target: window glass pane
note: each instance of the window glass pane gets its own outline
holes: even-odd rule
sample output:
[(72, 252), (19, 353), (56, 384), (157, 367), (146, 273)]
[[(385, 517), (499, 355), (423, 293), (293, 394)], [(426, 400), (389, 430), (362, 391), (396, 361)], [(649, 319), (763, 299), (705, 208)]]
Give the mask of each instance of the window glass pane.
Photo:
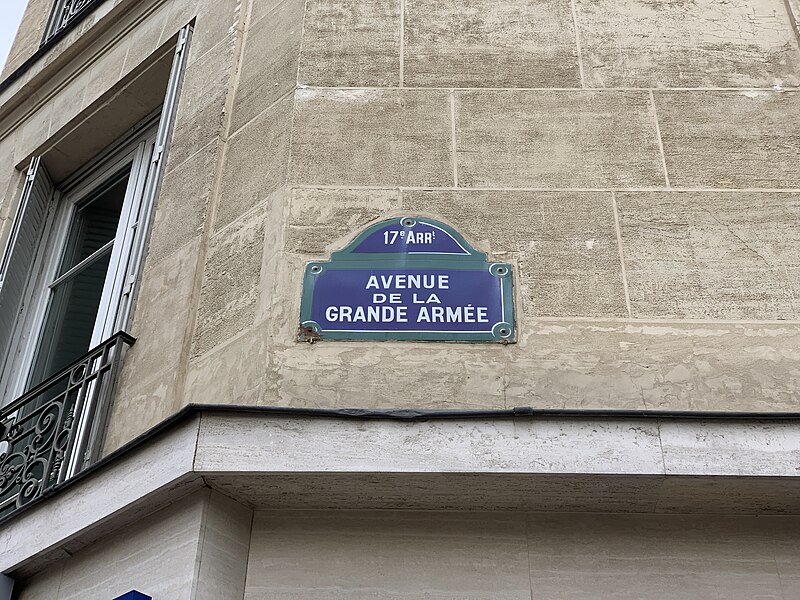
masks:
[(34, 371), (32, 384), (36, 384), (63, 368), (86, 352), (89, 348), (111, 254), (110, 248), (100, 258), (78, 273), (57, 285), (52, 291), (46, 319), (42, 334), (41, 344)]
[(114, 239), (121, 212), (129, 177), (127, 173), (113, 179), (110, 185), (106, 186), (77, 209), (71, 224), (65, 255), (59, 274), (63, 274)]
[[(114, 176), (79, 204), (68, 227), (68, 233), (59, 271), (59, 277), (67, 273), (65, 278), (52, 287), (39, 345), (28, 386), (35, 385), (57, 372), (84, 354), (89, 349), (101, 300), (112, 251), (112, 245), (98, 252), (115, 239), (130, 174), (129, 170)], [(74, 267), (79, 265), (78, 270), (68, 273)]]

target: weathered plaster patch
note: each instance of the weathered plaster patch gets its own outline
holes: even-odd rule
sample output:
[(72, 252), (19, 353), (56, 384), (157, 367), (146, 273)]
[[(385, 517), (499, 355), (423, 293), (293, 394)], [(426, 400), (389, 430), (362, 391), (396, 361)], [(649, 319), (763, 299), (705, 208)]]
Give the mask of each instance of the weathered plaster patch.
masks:
[(294, 94), (297, 101), (309, 101), (322, 98), (330, 101), (344, 103), (365, 104), (380, 99), (383, 95), (383, 90), (379, 89), (344, 89), (312, 88), (303, 86), (299, 86)]

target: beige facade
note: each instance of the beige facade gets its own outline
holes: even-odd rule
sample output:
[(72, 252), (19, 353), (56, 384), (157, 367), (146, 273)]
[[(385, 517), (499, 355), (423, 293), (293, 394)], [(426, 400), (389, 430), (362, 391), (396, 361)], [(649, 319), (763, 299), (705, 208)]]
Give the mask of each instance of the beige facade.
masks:
[(0, 570), (15, 576), (22, 599), (109, 599), (135, 588), (155, 599), (378, 598), (766, 598), (784, 600), (800, 598), (798, 561), (800, 498), (796, 469), (800, 455), (796, 425), (777, 422), (652, 420), (555, 418), (532, 421), (470, 419), (404, 423), (240, 414), (219, 408), (188, 415), (46, 500), (30, 507), (0, 527)]
[[(102, 447), (107, 463), (0, 527), (0, 551), (10, 551), (0, 570), (16, 578), (21, 599), (110, 598), (150, 581), (153, 599), (190, 598), (800, 598), (800, 506), (800, 128), (800, 3), (796, 0), (459, 0), (95, 0), (65, 32), (41, 46), (54, 0), (31, 0), (0, 81), (0, 251), (11, 234), (28, 165), (38, 155), (57, 187), (162, 105), (180, 30), (194, 26), (128, 332), (138, 340), (125, 356)], [(517, 342), (510, 344), (297, 341), (303, 270), (309, 260), (326, 260), (370, 223), (410, 214), (439, 219), (460, 231), (476, 248), (514, 266)], [(247, 451), (237, 464), (192, 464), (40, 543), (27, 536), (44, 522), (36, 515), (70, 492), (92, 497), (95, 482), (160, 439), (147, 436), (193, 405), (304, 409), (458, 410), (478, 447), (445, 430), (432, 433), (415, 424), (394, 438), (392, 420), (364, 423), (364, 436), (333, 429), (307, 435), (342, 460), (333, 465), (301, 443), (284, 465), (278, 444), (256, 452), (261, 436), (239, 440)], [(469, 411), (517, 408), (583, 411), (587, 429), (543, 433), (550, 443), (469, 420)], [(484, 500), (454, 504), (451, 480), (416, 480), (421, 472), (469, 474)], [(252, 412), (243, 423), (207, 434), (225, 448), (238, 433), (274, 423), (274, 413)], [(685, 412), (708, 419), (745, 414), (741, 429), (696, 430), (692, 421), (661, 421)], [(336, 472), (342, 479), (258, 482), (250, 472)], [(575, 506), (529, 499), (566, 472), (578, 479), (550, 489), (551, 500), (580, 494)], [(591, 437), (617, 417), (608, 411), (640, 411), (643, 422), (624, 422), (602, 439)], [(352, 474), (395, 472), (385, 453), (406, 466), (376, 487)], [(167, 449), (177, 464), (196, 441), (189, 436)], [(502, 488), (516, 490), (511, 501), (493, 488), (493, 477), (515, 474)], [(607, 500), (615, 485), (641, 499), (640, 503)], [(424, 439), (428, 453), (410, 458), (402, 452)], [(499, 439), (518, 452), (494, 455)], [(324, 444), (343, 435), (350, 451)], [(619, 479), (595, 485), (593, 477), (611, 474)]]
[[(128, 590), (131, 579), (148, 581), (154, 598), (328, 599), (471, 598), (514, 600), (596, 598), (799, 598), (797, 559), (800, 522), (796, 517), (644, 517), (635, 515), (554, 515), (525, 513), (381, 512), (314, 512), (232, 511), (227, 499), (213, 494), (176, 504), (65, 560), (62, 567), (30, 579), (26, 600), (78, 599), (103, 600)], [(192, 596), (195, 564), (200, 563), (199, 581), (212, 585)], [(207, 570), (202, 567), (213, 560), (224, 559)], [(109, 560), (124, 566), (108, 571)], [(221, 532), (221, 511), (226, 511)], [(215, 570), (221, 564), (229, 569)]]

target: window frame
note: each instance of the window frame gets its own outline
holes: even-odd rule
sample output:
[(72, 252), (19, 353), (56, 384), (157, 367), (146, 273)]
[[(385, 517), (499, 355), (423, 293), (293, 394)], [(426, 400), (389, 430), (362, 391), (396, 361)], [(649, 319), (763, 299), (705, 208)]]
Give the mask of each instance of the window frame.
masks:
[[(50, 289), (43, 278), (48, 273), (52, 284), (64, 251), (53, 252), (47, 248), (64, 248), (70, 220), (59, 216), (66, 209), (74, 210), (75, 203), (62, 201), (81, 191), (89, 192), (85, 186), (100, 185), (133, 155), (135, 163), (131, 173), (125, 202), (133, 189), (139, 194), (138, 209), (125, 216), (126, 228), (122, 228), (122, 214), (117, 233), (123, 232), (123, 243), (115, 245), (104, 285), (104, 296), (111, 276), (118, 301), (115, 311), (110, 311), (110, 303), (105, 307), (103, 324), (99, 327), (96, 319), (94, 336), (111, 329), (107, 337), (129, 326), (138, 289), (154, 212), (165, 167), (165, 160), (174, 122), (193, 29), (191, 22), (178, 32), (163, 105), (132, 129), (130, 133), (90, 161), (56, 188), (50, 182), (41, 157), (33, 156), (22, 193), (28, 193), (40, 176), (48, 182), (51, 197), (39, 239), (20, 300), (23, 309), (13, 328), (7, 351), (0, 350), (0, 408), (23, 394), (28, 384), (34, 359), (40, 343)], [(13, 247), (14, 231), (26, 200), (22, 198), (12, 225), (12, 234), (0, 259), (0, 268), (9, 267), (5, 263)], [(9, 274), (4, 270), (0, 277)]]
[(88, 350), (96, 346), (127, 325), (127, 314), (120, 314), (125, 290), (126, 274), (128, 270), (136, 270), (136, 265), (130, 265), (131, 248), (138, 226), (138, 220), (144, 201), (144, 187), (155, 145), (156, 127), (151, 120), (140, 134), (130, 138), (113, 154), (102, 162), (68, 180), (60, 189), (51, 215), (50, 238), (44, 240), (45, 255), (32, 289), (36, 295), (31, 304), (31, 320), (22, 327), (39, 335), (31, 339), (19, 365), (12, 368), (20, 373), (20, 379), (26, 373), (24, 384), (17, 384), (17, 395), (37, 382), (30, 379), (39, 356), (53, 340), (48, 338), (46, 323), (49, 311), (53, 309), (53, 289), (67, 249), (69, 231), (76, 213), (83, 202), (117, 174), (130, 167), (122, 211), (117, 225), (108, 268)]
[[(62, 23), (64, 14), (67, 4), (71, 0), (54, 0), (50, 15), (40, 45), (40, 47), (45, 45), (59, 35), (62, 31), (65, 32), (84, 18), (96, 6), (104, 0), (86, 0), (86, 3), (73, 13), (72, 16)], [(81, 0), (74, 0), (73, 1), (78, 2)]]
[(133, 247), (146, 200), (144, 193), (156, 145), (158, 110), (155, 117), (150, 117), (130, 135), (57, 187), (51, 200), (43, 236), (38, 248), (32, 274), (27, 287), (25, 303), (27, 308), (11, 342), (12, 351), (17, 350), (7, 365), (8, 375), (3, 385), (4, 397), (12, 399), (22, 394), (31, 384), (32, 370), (38, 355), (44, 348), (46, 333), (45, 324), (50, 306), (51, 289), (63, 260), (72, 219), (81, 202), (130, 163), (130, 174), (118, 227), (89, 348), (97, 345), (128, 324), (130, 302), (123, 303), (123, 296), (130, 295), (132, 289), (124, 290), (126, 282), (132, 287), (131, 276), (135, 277), (138, 266), (132, 263)]

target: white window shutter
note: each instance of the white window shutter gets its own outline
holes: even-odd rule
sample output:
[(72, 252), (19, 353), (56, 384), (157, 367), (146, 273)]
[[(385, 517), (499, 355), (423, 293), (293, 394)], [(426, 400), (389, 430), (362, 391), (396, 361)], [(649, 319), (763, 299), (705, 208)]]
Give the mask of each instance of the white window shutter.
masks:
[[(12, 226), (11, 233), (0, 263), (0, 367), (9, 361), (12, 350), (11, 345), (14, 335), (14, 329), (19, 322), (24, 309), (24, 299), (27, 286), (30, 280), (39, 244), (41, 240), (54, 191), (54, 187), (39, 157), (35, 157), (30, 165), (17, 212)], [(0, 405), (4, 401), (0, 397)]]
[(128, 330), (132, 317), (132, 309), (137, 292), (157, 196), (160, 191), (160, 186), (166, 160), (166, 154), (174, 123), (183, 76), (188, 58), (189, 46), (193, 32), (193, 25), (186, 25), (179, 33), (155, 142), (142, 200), (141, 209), (136, 226), (138, 230), (130, 253), (125, 275), (125, 285), (116, 316), (116, 329)]

